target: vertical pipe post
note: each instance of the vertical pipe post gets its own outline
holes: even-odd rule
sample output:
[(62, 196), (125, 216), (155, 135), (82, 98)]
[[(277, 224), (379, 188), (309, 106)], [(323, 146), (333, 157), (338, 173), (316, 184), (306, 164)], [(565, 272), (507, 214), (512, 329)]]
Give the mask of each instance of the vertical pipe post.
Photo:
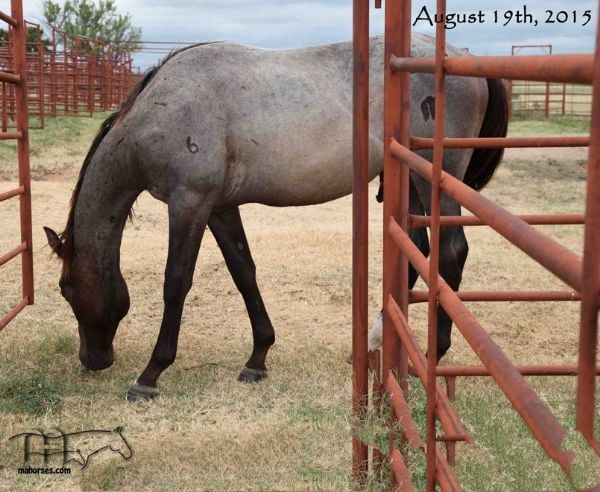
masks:
[(71, 58), (73, 66), (73, 74), (72, 78), (73, 86), (73, 109), (75, 114), (79, 114), (79, 70), (80, 48), (81, 43), (79, 37), (74, 37), (73, 42), (72, 53)]
[(39, 58), (39, 82), (40, 114), (39, 116), (40, 120), (40, 125), (43, 130), (45, 123), (45, 106), (44, 101), (45, 97), (44, 86), (45, 82), (44, 65), (45, 52), (44, 47), (42, 40), (41, 33), (41, 27), (37, 24), (37, 47)]
[(589, 154), (587, 185), (583, 265), (581, 305), (577, 394), (576, 427), (589, 440), (595, 439), (594, 427), (595, 411), (595, 368), (598, 339), (598, 316), (600, 293), (600, 145), (598, 141), (600, 137), (600, 20), (599, 20), (596, 33), (596, 46), (594, 66), (591, 131), (591, 142)]
[(2, 85), (2, 132), (8, 132), (8, 99), (6, 87), (6, 84), (3, 80)]
[[(456, 399), (456, 376), (445, 376), (446, 386), (446, 392), (448, 399), (452, 402)], [(456, 461), (456, 442), (452, 441), (447, 441), (446, 444), (447, 456), (447, 460), (450, 466), (454, 466)]]
[(56, 38), (56, 33), (55, 28), (52, 28), (52, 50), (50, 54), (50, 112), (52, 116), (57, 116), (57, 85), (56, 62), (56, 53), (57, 49)]
[[(405, 72), (395, 73), (391, 70), (390, 62), (392, 55), (407, 57), (411, 54), (411, 0), (388, 0), (385, 9), (384, 95), (384, 180), (383, 233), (383, 295), (382, 306), (387, 306), (389, 297), (395, 298), (404, 315), (408, 318), (408, 259), (404, 252), (398, 250), (387, 228), (391, 218), (395, 218), (404, 230), (408, 232), (409, 224), (409, 169), (405, 162), (400, 163), (392, 156), (390, 148), (393, 139), (408, 147), (410, 126), (410, 74)], [(382, 381), (385, 386), (389, 380), (389, 372), (398, 372), (401, 389), (408, 390), (408, 358), (405, 350), (401, 345), (390, 317), (384, 307), (383, 319)], [(395, 450), (396, 437), (390, 430), (389, 459)]]
[[(445, 71), (444, 67), (446, 44), (444, 23), (438, 23), (436, 29), (435, 74), (435, 107), (436, 113), (433, 152), (433, 170), (431, 188), (430, 262), (429, 279), (428, 317), (427, 392), (426, 419), (427, 461), (426, 490), (435, 492), (437, 459), (436, 428), (436, 408), (437, 404), (436, 389), (438, 298), (439, 253), (440, 243), (440, 184), (444, 149), (443, 142), (445, 127)], [(446, 4), (445, 0), (437, 0), (437, 14), (439, 18), (445, 18)]]
[[(353, 5), (353, 187), (353, 277), (352, 318), (353, 322), (352, 339), (353, 389), (352, 404), (355, 421), (360, 422), (364, 417), (368, 400), (368, 366), (367, 343), (368, 319), (368, 177), (369, 151), (368, 141), (369, 133), (369, 0), (354, 0)], [(353, 440), (353, 460), (352, 467), (354, 480), (359, 483), (366, 479), (368, 467), (368, 447), (354, 435)]]
[[(408, 317), (408, 261), (404, 252), (399, 252), (387, 228), (391, 217), (395, 218), (404, 230), (408, 230), (408, 214), (409, 172), (406, 164), (397, 162), (390, 152), (391, 140), (395, 139), (402, 144), (408, 146), (410, 118), (410, 74), (402, 72), (395, 75), (389, 64), (392, 55), (401, 56), (410, 56), (410, 18), (411, 4), (410, 0), (397, 0), (386, 3), (385, 14), (386, 19), (384, 66), (384, 195), (383, 218), (384, 229), (383, 246), (383, 300), (382, 305), (386, 307), (389, 296), (393, 296), (397, 301), (404, 314)], [(382, 373), (383, 385), (387, 381), (389, 372), (400, 370), (400, 385), (406, 390), (408, 363), (405, 353), (401, 348), (393, 323), (384, 308), (383, 313), (383, 344)]]
[(22, 254), (22, 266), (23, 296), (31, 306), (34, 302), (33, 276), (32, 231), (30, 174), (29, 167), (28, 122), (27, 93), (26, 31), (23, 19), (22, 0), (11, 0), (11, 15), (17, 22), (17, 27), (13, 29), (14, 37), (14, 73), (20, 76), (20, 81), (15, 87), (16, 101), (16, 117), (17, 131), (22, 132), (17, 144), (19, 175), (19, 183), (25, 191), (20, 195), (21, 242), (26, 244), (27, 248)]
[(549, 118), (550, 110), (550, 83), (546, 81), (545, 88), (545, 119)]

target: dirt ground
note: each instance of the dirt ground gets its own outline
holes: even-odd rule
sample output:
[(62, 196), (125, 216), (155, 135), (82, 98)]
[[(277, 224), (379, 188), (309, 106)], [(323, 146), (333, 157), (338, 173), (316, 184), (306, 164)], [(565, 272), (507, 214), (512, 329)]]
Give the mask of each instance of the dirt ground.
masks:
[[(2, 471), (0, 489), (87, 489), (242, 490), (347, 489), (350, 466), (349, 418), (351, 371), (345, 360), (351, 348), (351, 201), (349, 197), (319, 206), (279, 209), (256, 205), (243, 206), (242, 213), (258, 272), (259, 284), (276, 331), (277, 341), (268, 358), (269, 378), (255, 386), (242, 385), (234, 381), (251, 350), (251, 333), (244, 307), (210, 233), (205, 234), (191, 292), (185, 308), (177, 361), (160, 380), (162, 396), (154, 402), (132, 405), (124, 402), (125, 391), (150, 357), (162, 314), (162, 286), (167, 240), (166, 206), (144, 193), (136, 204), (134, 222), (126, 226), (121, 255), (122, 269), (130, 290), (131, 308), (115, 338), (116, 362), (109, 370), (93, 375), (78, 373), (76, 321), (58, 289), (59, 264), (50, 255), (41, 226), (63, 229), (74, 178), (73, 167), (50, 170), (33, 184), (36, 302), (0, 334), (0, 358), (9, 374), (25, 376), (39, 369), (66, 383), (59, 388), (63, 399), (61, 410), (34, 416), (24, 413), (0, 414), (1, 440), (27, 429), (58, 427), (74, 430), (93, 425), (104, 429), (123, 424), (135, 454), (130, 462), (103, 459), (76, 477), (23, 477), (8, 465)], [(544, 151), (511, 151), (485, 194), (518, 213), (555, 212), (582, 212), (584, 149)], [(576, 362), (577, 303), (474, 303), (470, 307), (513, 361), (524, 364)], [(564, 286), (491, 231), (476, 226), (466, 231), (471, 247), (463, 284), (463, 290), (566, 290)], [(372, 198), (370, 214), (370, 318), (380, 309), (381, 208)], [(19, 299), (18, 262), (12, 262), (0, 271), (0, 312), (5, 312)], [(0, 205), (0, 252), (14, 246), (19, 231), (14, 203)], [(542, 227), (577, 252), (583, 235), (580, 226)], [(454, 334), (452, 348), (444, 363), (472, 363), (476, 359), (460, 335)], [(410, 316), (422, 342), (426, 328), (424, 306), (416, 306)], [(15, 447), (9, 447), (0, 455), (13, 465), (17, 459)], [(1, 181), (0, 189), (10, 188), (11, 182)], [(45, 346), (48, 357), (39, 359)], [(45, 161), (40, 155), (33, 164)]]

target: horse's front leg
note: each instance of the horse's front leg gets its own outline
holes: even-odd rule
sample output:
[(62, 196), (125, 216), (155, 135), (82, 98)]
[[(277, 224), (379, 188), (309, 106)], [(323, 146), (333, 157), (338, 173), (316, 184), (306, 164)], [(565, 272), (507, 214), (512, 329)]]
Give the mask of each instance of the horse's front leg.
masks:
[(236, 285), (244, 300), (251, 323), (253, 335), (253, 351), (249, 359), (239, 375), (238, 380), (244, 382), (255, 382), (267, 376), (267, 369), (265, 365), (266, 354), (275, 341), (275, 334), (256, 281), (256, 269), (250, 251), (238, 207), (234, 207), (214, 212), (209, 221), (209, 226), (221, 250), (230, 273)]
[(192, 284), (193, 274), (201, 242), (214, 202), (214, 198), (185, 189), (172, 191), (168, 202), (169, 225), (169, 243), (164, 285), (164, 311), (158, 339), (148, 365), (129, 390), (127, 396), (128, 401), (146, 400), (158, 395), (157, 381), (161, 373), (174, 362), (176, 356), (179, 330), (185, 298)]

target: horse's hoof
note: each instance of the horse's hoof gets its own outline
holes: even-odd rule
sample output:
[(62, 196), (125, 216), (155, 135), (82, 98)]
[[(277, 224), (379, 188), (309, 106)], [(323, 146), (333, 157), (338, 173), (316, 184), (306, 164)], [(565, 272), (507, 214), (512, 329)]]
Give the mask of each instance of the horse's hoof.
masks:
[(126, 401), (131, 402), (148, 401), (153, 399), (159, 395), (159, 391), (157, 387), (153, 387), (139, 384), (136, 380), (133, 384), (128, 391), (126, 395)]
[(249, 368), (245, 366), (240, 373), (237, 379), (238, 381), (246, 383), (252, 383), (257, 382), (263, 379), (267, 378), (268, 375), (267, 370)]

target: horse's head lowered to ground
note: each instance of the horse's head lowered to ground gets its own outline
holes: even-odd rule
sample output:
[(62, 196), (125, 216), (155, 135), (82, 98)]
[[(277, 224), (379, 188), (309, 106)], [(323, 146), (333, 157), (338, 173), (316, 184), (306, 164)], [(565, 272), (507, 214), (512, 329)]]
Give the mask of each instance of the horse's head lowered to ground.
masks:
[(65, 242), (51, 228), (45, 228), (49, 244), (57, 255), (63, 262), (63, 273), (59, 281), (61, 294), (70, 305), (77, 320), (80, 341), (79, 356), (81, 362), (87, 369), (100, 370), (111, 366), (114, 360), (113, 341), (118, 325), (129, 309), (129, 296), (126, 284), (120, 273), (116, 276), (111, 268), (103, 272), (83, 255), (67, 256)]

